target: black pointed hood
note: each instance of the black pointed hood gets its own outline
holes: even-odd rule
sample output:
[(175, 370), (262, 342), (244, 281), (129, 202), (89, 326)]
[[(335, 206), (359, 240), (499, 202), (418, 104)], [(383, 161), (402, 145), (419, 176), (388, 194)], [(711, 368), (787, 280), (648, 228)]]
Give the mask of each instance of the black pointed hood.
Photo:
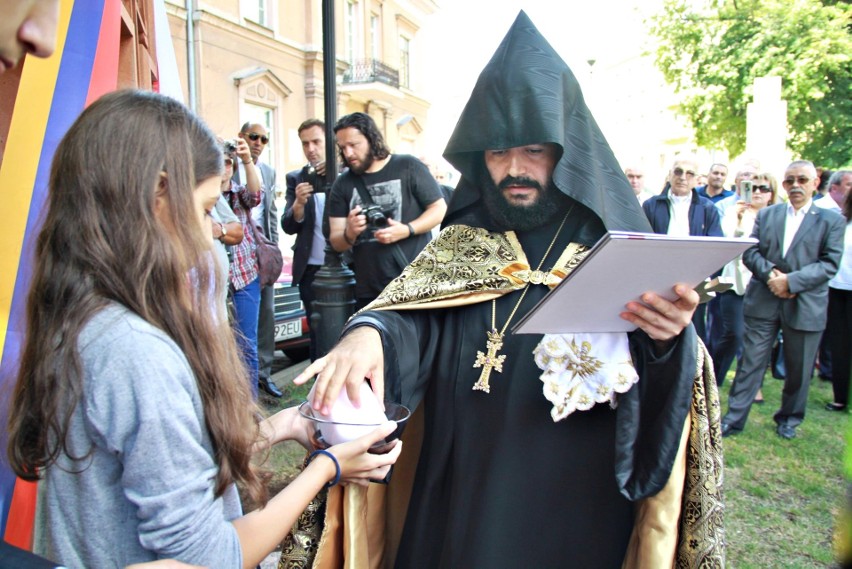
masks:
[(613, 153), (585, 103), (577, 80), (567, 65), (539, 32), (522, 10), (479, 78), (444, 152), (444, 157), (462, 174), (445, 219), (445, 224), (482, 214), (479, 176), (484, 175), (483, 152), (488, 149), (501, 149), (548, 142), (561, 146), (562, 153), (553, 173), (553, 181), (561, 191), (590, 209), (602, 222), (606, 229), (651, 232), (651, 228)]

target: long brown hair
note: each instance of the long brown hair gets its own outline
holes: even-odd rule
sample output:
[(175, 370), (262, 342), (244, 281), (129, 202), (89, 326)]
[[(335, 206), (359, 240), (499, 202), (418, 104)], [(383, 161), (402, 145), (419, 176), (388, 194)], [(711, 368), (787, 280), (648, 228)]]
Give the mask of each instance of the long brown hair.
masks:
[[(110, 302), (119, 303), (170, 336), (183, 351), (195, 376), (218, 469), (215, 493), (219, 496), (231, 482), (241, 481), (260, 502), (267, 498), (259, 476), (250, 462), (252, 445), (259, 435), (244, 365), (240, 362), (234, 336), (227, 323), (216, 316), (217, 271), (211, 269), (211, 243), (201, 229), (193, 200), (193, 190), (200, 182), (223, 173), (223, 158), (217, 140), (204, 123), (177, 101), (151, 92), (121, 91), (103, 96), (80, 115), (58, 146), (51, 169), (47, 210), (36, 245), (33, 279), (27, 302), (27, 326), (21, 363), (10, 412), (8, 454), (12, 468), (22, 479), (35, 480), (63, 454), (75, 460), (84, 458), (70, 454), (66, 437), (74, 408), (80, 401), (84, 382), (77, 338), (91, 316)], [(168, 204), (157, 210), (157, 202)]]

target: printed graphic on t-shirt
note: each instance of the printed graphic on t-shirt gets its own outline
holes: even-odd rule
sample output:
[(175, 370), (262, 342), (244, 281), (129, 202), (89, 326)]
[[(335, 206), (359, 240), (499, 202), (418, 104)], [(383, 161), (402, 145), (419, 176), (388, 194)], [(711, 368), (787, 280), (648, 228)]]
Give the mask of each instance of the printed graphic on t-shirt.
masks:
[[(402, 184), (400, 178), (367, 186), (367, 190), (375, 206), (378, 206), (380, 211), (386, 218), (390, 218), (398, 221), (402, 219)], [(370, 216), (368, 216), (368, 229), (363, 232), (361, 237), (364, 241), (373, 239), (373, 231), (382, 227), (377, 227), (370, 223)], [(356, 191), (352, 195), (352, 199), (350, 205), (350, 209), (354, 208), (356, 205), (361, 206), (362, 210), (366, 207), (362, 202), (360, 194)]]

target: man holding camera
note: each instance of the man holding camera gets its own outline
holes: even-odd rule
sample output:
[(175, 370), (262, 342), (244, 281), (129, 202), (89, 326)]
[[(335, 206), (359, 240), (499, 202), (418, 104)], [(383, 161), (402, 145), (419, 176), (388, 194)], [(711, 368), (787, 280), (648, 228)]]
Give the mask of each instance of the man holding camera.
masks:
[(328, 201), (330, 241), (335, 250), (341, 252), (352, 248), (356, 274), (356, 310), (365, 306), (375, 298), (429, 242), (431, 229), (441, 222), (447, 207), (440, 188), (424, 164), (411, 155), (392, 155), (372, 118), (364, 113), (356, 112), (341, 118), (334, 127), (341, 159), (348, 168), (333, 184)]
[[(257, 168), (261, 176), (262, 187), (260, 204), (252, 209), (251, 216), (255, 225), (261, 228), (267, 239), (276, 244), (278, 243), (277, 209), (275, 204), (276, 180), (276, 172), (273, 167), (259, 160), (260, 156), (269, 142), (268, 130), (262, 124), (248, 122), (242, 126), (239, 136), (248, 144), (251, 155), (251, 161)], [(259, 368), (259, 387), (272, 397), (281, 397), (282, 393), (270, 378), (275, 346), (274, 317), (274, 285), (262, 286), (258, 319), (257, 345)], [(235, 181), (245, 180), (245, 165), (238, 164), (239, 168), (234, 174)]]
[[(325, 239), (322, 226), (326, 195), (323, 186), (323, 181), (325, 174), (325, 123), (318, 119), (308, 119), (299, 126), (298, 135), (302, 145), (303, 152), (308, 162), (303, 168), (287, 173), (286, 178), (285, 211), (281, 219), (281, 226), (285, 233), (296, 236), (292, 270), (293, 286), (298, 285), (301, 299), (310, 323), (313, 310), (314, 293), (312, 287), (315, 275), (323, 264), (324, 258)], [(310, 349), (310, 357), (312, 361), (316, 359), (316, 348), (317, 344), (315, 327), (311, 324), (310, 331), (311, 342)]]

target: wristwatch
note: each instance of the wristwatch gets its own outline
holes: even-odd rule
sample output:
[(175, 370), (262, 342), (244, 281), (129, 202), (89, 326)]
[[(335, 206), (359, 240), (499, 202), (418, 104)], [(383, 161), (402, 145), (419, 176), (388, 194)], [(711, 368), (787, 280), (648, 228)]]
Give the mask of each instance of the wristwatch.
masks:
[(227, 235), (227, 231), (225, 226), (223, 223), (219, 223), (221, 234), (218, 238), (221, 242), (226, 235)]

